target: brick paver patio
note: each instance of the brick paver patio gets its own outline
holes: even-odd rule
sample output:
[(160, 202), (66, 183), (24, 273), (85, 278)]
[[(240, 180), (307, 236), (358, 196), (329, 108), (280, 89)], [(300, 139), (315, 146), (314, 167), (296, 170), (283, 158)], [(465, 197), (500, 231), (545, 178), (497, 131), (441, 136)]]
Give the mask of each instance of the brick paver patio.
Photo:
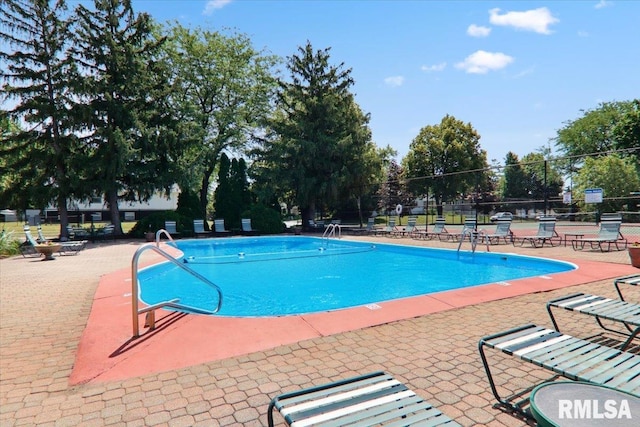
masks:
[[(125, 425), (130, 426), (261, 426), (266, 425), (266, 409), (271, 397), (282, 392), (376, 370), (388, 371), (462, 425), (523, 426), (526, 422), (492, 407), (494, 402), (477, 352), (477, 342), (481, 336), (527, 322), (551, 325), (544, 305), (549, 299), (575, 290), (616, 297), (611, 279), (589, 283), (562, 290), (533, 294), (495, 301), (325, 337), (312, 339), (234, 358), (209, 362), (181, 369), (117, 381), (70, 386), (68, 380), (74, 364), (78, 343), (87, 321), (100, 276), (129, 266), (132, 255), (142, 242), (119, 241), (91, 245), (77, 256), (58, 257), (55, 261), (43, 262), (33, 258), (14, 257), (0, 260), (0, 426), (81, 426)], [(628, 274), (631, 268), (625, 253), (574, 252), (570, 247), (534, 249), (501, 245), (492, 249), (571, 260), (581, 257), (619, 265), (621, 274)], [(504, 358), (504, 368), (495, 374), (502, 388), (516, 389), (548, 377), (546, 373)], [(598, 331), (593, 320), (559, 313), (565, 331), (583, 336)], [(452, 248), (452, 244), (417, 243)], [(165, 354), (148, 354), (148, 358), (163, 358)], [(407, 238), (393, 242), (416, 243)], [(639, 302), (640, 295), (630, 293)]]

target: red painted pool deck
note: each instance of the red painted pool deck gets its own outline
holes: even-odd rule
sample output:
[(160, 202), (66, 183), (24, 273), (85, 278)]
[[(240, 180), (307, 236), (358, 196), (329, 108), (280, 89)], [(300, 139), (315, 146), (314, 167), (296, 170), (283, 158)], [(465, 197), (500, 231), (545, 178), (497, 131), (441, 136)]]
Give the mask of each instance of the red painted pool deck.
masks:
[(571, 262), (578, 266), (577, 270), (544, 276), (486, 285), (379, 303), (372, 307), (366, 306), (314, 314), (263, 318), (238, 318), (183, 314), (161, 310), (156, 311), (156, 329), (151, 331), (144, 327), (144, 315), (140, 316), (140, 337), (133, 339), (131, 289), (131, 270), (124, 269), (103, 276), (94, 297), (92, 308), (78, 348), (75, 364), (69, 379), (70, 385), (124, 379), (152, 373), (167, 371), (216, 360), (239, 356), (317, 337), (326, 336), (481, 303), (527, 294), (547, 291), (637, 273), (637, 269), (630, 266), (589, 260), (553, 256), (553, 258)]

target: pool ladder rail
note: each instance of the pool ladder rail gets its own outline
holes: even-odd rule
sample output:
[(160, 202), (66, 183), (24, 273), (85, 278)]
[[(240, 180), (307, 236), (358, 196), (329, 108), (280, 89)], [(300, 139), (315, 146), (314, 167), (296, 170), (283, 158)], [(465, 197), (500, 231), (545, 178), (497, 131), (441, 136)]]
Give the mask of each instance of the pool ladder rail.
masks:
[(486, 249), (488, 253), (490, 251), (489, 246), (489, 241), (486, 237), (485, 231), (479, 230), (471, 230), (467, 229), (462, 231), (460, 238), (459, 244), (457, 250), (459, 252), (461, 248), (462, 244), (466, 239), (468, 237), (471, 244), (472, 253), (475, 253), (476, 248), (478, 241), (483, 241), (486, 245)]
[[(145, 325), (152, 331), (155, 327), (155, 310), (159, 308), (168, 307), (199, 314), (213, 314), (218, 313), (222, 305), (223, 297), (220, 288), (208, 279), (190, 268), (159, 247), (160, 237), (164, 234), (173, 242), (171, 235), (166, 230), (162, 229), (156, 233), (156, 244), (147, 244), (140, 247), (134, 254), (131, 267), (132, 277), (132, 303), (133, 335), (134, 339), (140, 336), (139, 325), (139, 315), (146, 313), (146, 320)], [(176, 266), (213, 288), (218, 293), (218, 301), (214, 310), (206, 310), (181, 304), (179, 303), (179, 299), (174, 299), (147, 306), (143, 308), (139, 309), (139, 296), (138, 265), (140, 256), (147, 250), (154, 251)]]
[(323, 239), (336, 238), (336, 229), (337, 231), (337, 238), (341, 238), (341, 225), (337, 223), (332, 223), (327, 226), (327, 227), (324, 232), (322, 237)]

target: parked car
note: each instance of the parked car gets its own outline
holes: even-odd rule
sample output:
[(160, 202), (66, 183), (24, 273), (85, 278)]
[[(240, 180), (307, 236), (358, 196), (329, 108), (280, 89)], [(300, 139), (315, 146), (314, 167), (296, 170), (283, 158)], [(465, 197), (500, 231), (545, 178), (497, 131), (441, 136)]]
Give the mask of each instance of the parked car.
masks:
[(500, 220), (512, 220), (514, 215), (510, 212), (497, 212), (497, 213), (493, 215), (490, 217), (490, 221), (493, 222)]

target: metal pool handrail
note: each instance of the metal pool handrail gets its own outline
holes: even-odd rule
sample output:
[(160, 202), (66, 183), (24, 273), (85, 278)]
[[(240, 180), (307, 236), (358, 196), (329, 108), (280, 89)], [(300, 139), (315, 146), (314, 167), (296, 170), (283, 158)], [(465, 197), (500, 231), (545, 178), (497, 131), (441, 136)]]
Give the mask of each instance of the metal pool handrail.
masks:
[(336, 237), (336, 228), (338, 231), (338, 238), (341, 238), (341, 228), (340, 224), (335, 224), (333, 223), (328, 225), (323, 234), (322, 238), (327, 238)]
[[(140, 247), (135, 253), (132, 259), (132, 306), (133, 328), (133, 338), (139, 337), (139, 314), (148, 313), (147, 323), (151, 331), (155, 326), (155, 309), (165, 307), (169, 307), (181, 309), (201, 314), (215, 314), (220, 310), (223, 299), (222, 293), (220, 288), (208, 279), (188, 267), (160, 248), (152, 244), (148, 244)], [(218, 293), (218, 304), (214, 310), (205, 310), (181, 304), (179, 304), (179, 299), (175, 299), (148, 306), (142, 309), (138, 309), (138, 304), (139, 300), (138, 295), (139, 286), (138, 281), (138, 262), (141, 254), (147, 250), (152, 250), (171, 262), (175, 265), (213, 288)]]
[(162, 234), (163, 234), (172, 242), (174, 242), (174, 240), (168, 231), (164, 229), (159, 229), (156, 233), (155, 238), (155, 242), (157, 247), (159, 247)]

